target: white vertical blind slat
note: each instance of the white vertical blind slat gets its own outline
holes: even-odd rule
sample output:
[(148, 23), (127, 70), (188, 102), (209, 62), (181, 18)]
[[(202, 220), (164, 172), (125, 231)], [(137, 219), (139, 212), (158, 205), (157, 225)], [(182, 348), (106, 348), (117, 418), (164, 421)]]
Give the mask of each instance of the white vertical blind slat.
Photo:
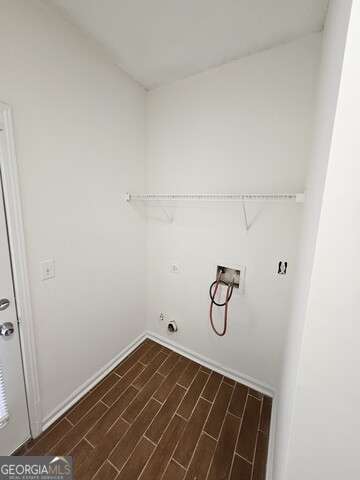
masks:
[(0, 428), (3, 428), (8, 422), (9, 418), (9, 414), (6, 396), (6, 392), (4, 378), (3, 370), (1, 364), (0, 367)]

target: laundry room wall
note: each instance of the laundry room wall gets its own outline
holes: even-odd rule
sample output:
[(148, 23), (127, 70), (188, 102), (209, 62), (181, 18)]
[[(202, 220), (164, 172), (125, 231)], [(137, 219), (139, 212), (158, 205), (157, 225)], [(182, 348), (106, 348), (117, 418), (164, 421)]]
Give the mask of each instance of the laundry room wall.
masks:
[[(145, 228), (143, 218), (121, 201), (121, 191), (144, 188), (144, 119), (145, 91), (119, 69), (93, 41), (39, 0), (0, 0), (0, 100), (12, 106), (23, 210), (38, 358), (43, 422), (47, 422), (94, 378), (144, 331), (145, 287), (137, 280), (145, 276)], [(55, 259), (56, 277), (42, 282), (40, 261)]]
[[(303, 208), (302, 204), (248, 204), (248, 214), (251, 227), (247, 232), (244, 227), (241, 204), (179, 202), (167, 205), (167, 211), (175, 220), (170, 224), (163, 211), (155, 205), (147, 206), (147, 327), (149, 331), (213, 361), (264, 388), (278, 388), (280, 367), (290, 310)], [(306, 187), (306, 175), (310, 150), (315, 90), (320, 52), (321, 34), (314, 34), (299, 40), (270, 49), (149, 92), (147, 99), (147, 191), (161, 193), (303, 192)], [(246, 266), (244, 292), (235, 292), (229, 306), (229, 328), (226, 336), (221, 338), (214, 335), (209, 324), (209, 285), (214, 281), (217, 264)], [(166, 313), (167, 319), (176, 321), (179, 329), (175, 335), (167, 334), (166, 321), (159, 320), (160, 312)], [(289, 262), (286, 276), (277, 275), (277, 267), (280, 260)], [(222, 318), (220, 314), (215, 317), (220, 327)], [(172, 265), (176, 265), (177, 273), (172, 273)]]

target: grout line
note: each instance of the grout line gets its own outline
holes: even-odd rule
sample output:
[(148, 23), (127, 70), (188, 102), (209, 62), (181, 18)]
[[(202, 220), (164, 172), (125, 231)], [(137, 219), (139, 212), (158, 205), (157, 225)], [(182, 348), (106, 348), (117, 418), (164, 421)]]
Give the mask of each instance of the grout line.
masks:
[(161, 405), (165, 405), (164, 404), (166, 401), (167, 400), (161, 401), (154, 397), (154, 394), (157, 392), (155, 391), (153, 395), (152, 394), (151, 399), (161, 404)]
[(234, 456), (238, 456), (239, 457), (243, 460), (247, 462), (249, 465), (253, 465), (252, 462), (247, 459), (241, 455), (236, 452), (235, 451)]
[(67, 417), (67, 413), (64, 418), (74, 427), (76, 425)]
[(227, 410), (225, 415), (228, 415), (234, 417), (236, 419), (240, 419), (241, 421), (242, 417), (238, 417), (240, 416), (234, 414)]
[(106, 460), (118, 473), (119, 475), (120, 470), (113, 464), (109, 458), (106, 459)]
[(169, 464), (172, 461), (182, 468), (186, 473), (188, 469), (189, 468), (186, 468), (182, 465), (172, 456), (170, 459), (170, 460)]
[(263, 400), (255, 396), (250, 393), (248, 393), (248, 395), (257, 400), (260, 402)]
[(217, 439), (210, 434), (204, 430), (202, 430), (202, 433), (207, 436), (211, 439), (215, 441), (216, 443), (217, 441)]
[(199, 401), (200, 399), (210, 404), (210, 405), (214, 405), (212, 404), (214, 403), (205, 398), (201, 395), (199, 397)]
[(94, 447), (88, 440), (84, 435), (82, 438), (82, 440), (83, 440), (89, 444), (93, 449)]
[(93, 480), (99, 472), (104, 464), (105, 464), (107, 459), (105, 459), (105, 460), (96, 471), (94, 474), (93, 476), (92, 474), (91, 480)]
[[(179, 413), (178, 414), (178, 409), (177, 411), (176, 409), (175, 414), (185, 421), (186, 422), (188, 422), (190, 418), (190, 417), (187, 419), (184, 417)], [(180, 406), (179, 404), (178, 408)]]
[(147, 436), (146, 437), (146, 433), (147, 429), (144, 434), (141, 436), (143, 437), (153, 445), (156, 447), (157, 447), (157, 444), (153, 441)]
[(95, 449), (96, 447), (90, 442), (86, 436), (85, 434), (83, 437), (83, 438), (86, 442), (87, 440), (87, 444), (88, 442), (92, 447), (93, 448)]

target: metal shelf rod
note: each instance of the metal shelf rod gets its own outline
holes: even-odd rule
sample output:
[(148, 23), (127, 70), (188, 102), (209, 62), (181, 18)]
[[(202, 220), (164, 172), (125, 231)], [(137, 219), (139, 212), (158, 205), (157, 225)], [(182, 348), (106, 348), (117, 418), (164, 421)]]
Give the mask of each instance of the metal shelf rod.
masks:
[(265, 194), (247, 193), (193, 193), (177, 194), (173, 193), (161, 194), (154, 193), (136, 194), (126, 193), (124, 197), (125, 201), (150, 201), (173, 200), (198, 200), (205, 201), (209, 200), (220, 201), (239, 201), (243, 202), (256, 201), (293, 201), (297, 203), (304, 203), (304, 193), (269, 193)]

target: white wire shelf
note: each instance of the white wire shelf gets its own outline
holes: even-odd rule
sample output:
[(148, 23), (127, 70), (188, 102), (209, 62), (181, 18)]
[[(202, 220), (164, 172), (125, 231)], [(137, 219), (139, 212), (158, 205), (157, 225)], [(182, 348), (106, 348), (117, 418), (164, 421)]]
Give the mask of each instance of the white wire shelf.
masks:
[(256, 201), (265, 202), (269, 201), (273, 202), (284, 201), (292, 201), (298, 203), (304, 203), (304, 193), (269, 193), (265, 194), (245, 193), (186, 193), (182, 194), (168, 193), (164, 194), (152, 193), (145, 193), (141, 194), (135, 193), (126, 193), (123, 198), (128, 202), (133, 201), (145, 201), (178, 200), (189, 200), (212, 201), (234, 201), (247, 202)]
[(179, 200), (192, 201), (217, 201), (240, 202), (242, 207), (244, 225), (246, 230), (249, 230), (253, 222), (249, 222), (246, 205), (249, 202), (285, 202), (304, 203), (305, 193), (268, 193), (264, 194), (248, 193), (185, 193), (181, 194), (169, 193), (165, 194), (151, 193), (144, 193), (140, 194), (136, 193), (126, 193), (124, 196), (124, 200), (128, 202), (134, 201), (149, 202), (160, 202), (158, 205), (163, 212), (168, 222), (172, 223), (174, 219), (165, 206), (160, 201), (175, 201)]

